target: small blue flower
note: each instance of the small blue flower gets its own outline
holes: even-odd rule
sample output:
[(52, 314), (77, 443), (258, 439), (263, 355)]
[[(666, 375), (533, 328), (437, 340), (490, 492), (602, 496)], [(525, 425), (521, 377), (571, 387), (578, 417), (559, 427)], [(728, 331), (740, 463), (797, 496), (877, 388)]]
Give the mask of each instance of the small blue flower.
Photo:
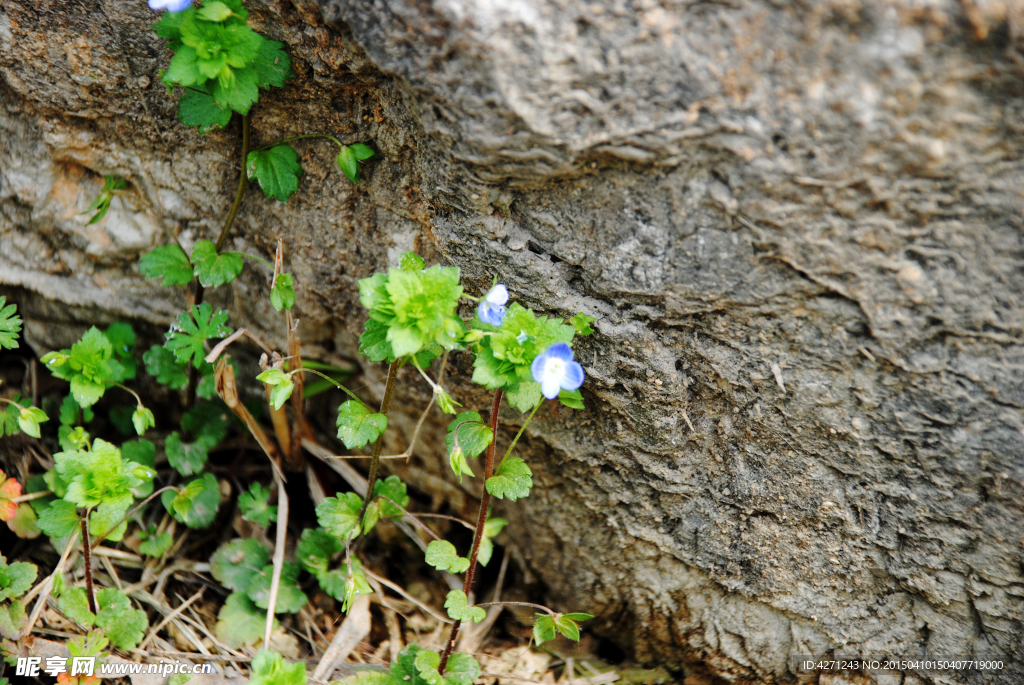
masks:
[(179, 12), (188, 8), (191, 4), (191, 0), (149, 0), (149, 7), (153, 10), (168, 10), (171, 12)]
[(493, 326), (500, 326), (506, 313), (505, 305), (509, 298), (508, 292), (506, 286), (502, 284), (498, 284), (493, 286), (478, 306), (477, 314), (480, 320)]
[(542, 394), (548, 399), (555, 399), (561, 390), (573, 391), (577, 389), (582, 385), (584, 378), (584, 372), (582, 367), (578, 362), (574, 361), (572, 349), (565, 343), (555, 343), (544, 352), (536, 357), (531, 366), (532, 375), (535, 381), (541, 384)]

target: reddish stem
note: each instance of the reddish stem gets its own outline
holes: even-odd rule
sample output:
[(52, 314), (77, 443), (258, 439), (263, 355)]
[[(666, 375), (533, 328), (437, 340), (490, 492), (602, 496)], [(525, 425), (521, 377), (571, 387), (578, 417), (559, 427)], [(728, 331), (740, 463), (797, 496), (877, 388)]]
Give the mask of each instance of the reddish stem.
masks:
[(88, 510), (85, 515), (81, 520), (81, 530), (83, 538), (83, 549), (85, 576), (87, 593), (89, 608), (94, 615), (98, 613), (96, 604), (91, 564), (91, 548), (88, 527)]
[[(484, 477), (484, 484), (470, 559), (470, 564), (466, 574), (463, 589), (468, 599), (472, 590), (479, 550), (482, 541), (485, 524), (490, 501), (490, 494), (486, 488), (486, 481), (493, 476), (495, 451), (496, 447), (498, 416), (503, 395), (503, 391), (499, 388), (495, 393), (490, 416), (490, 427), (492, 434), (492, 440), (487, 449)], [(444, 674), (447, 663), (455, 644), (462, 621), (457, 620), (453, 626), (444, 650), (439, 667), (440, 674)]]

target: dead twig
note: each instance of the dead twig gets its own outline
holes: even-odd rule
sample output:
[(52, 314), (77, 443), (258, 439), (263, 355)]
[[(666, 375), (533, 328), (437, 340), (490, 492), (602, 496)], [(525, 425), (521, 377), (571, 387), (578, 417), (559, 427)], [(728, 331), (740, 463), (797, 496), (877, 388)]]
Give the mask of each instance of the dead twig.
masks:
[(227, 347), (244, 335), (248, 337), (252, 340), (270, 356), (273, 351), (257, 336), (243, 328), (237, 330), (229, 336), (216, 345), (212, 350), (205, 358), (206, 363), (214, 363)]

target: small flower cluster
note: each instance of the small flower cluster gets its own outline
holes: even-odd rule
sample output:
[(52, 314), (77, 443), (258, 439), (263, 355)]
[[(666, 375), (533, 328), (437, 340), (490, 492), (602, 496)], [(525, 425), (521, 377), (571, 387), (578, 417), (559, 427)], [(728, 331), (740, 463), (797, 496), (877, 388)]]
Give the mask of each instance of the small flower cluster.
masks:
[[(582, 366), (575, 361), (572, 349), (565, 343), (554, 343), (534, 359), (531, 366), (531, 372), (534, 380), (541, 385), (542, 394), (548, 399), (555, 399), (562, 390), (571, 391), (578, 389), (584, 381), (584, 372)], [(477, 316), (483, 322), (496, 327), (501, 325), (507, 312), (505, 305), (510, 298), (505, 284), (495, 284), (478, 305)]]

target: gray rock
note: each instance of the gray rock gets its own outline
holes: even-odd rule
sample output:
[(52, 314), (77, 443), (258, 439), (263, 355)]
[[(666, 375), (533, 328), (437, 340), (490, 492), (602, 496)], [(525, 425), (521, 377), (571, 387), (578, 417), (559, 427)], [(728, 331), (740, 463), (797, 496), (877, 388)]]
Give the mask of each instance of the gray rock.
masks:
[[(327, 143), (300, 143), (306, 176), (289, 204), (269, 202), (252, 188), (231, 237), (233, 249), (268, 255), (281, 237), (297, 282), (306, 354), (326, 360), (353, 359), (362, 319), (355, 283), (410, 249), (461, 267), (469, 292), (480, 292), (496, 273), (517, 300), (552, 315), (593, 314), (597, 334), (581, 346), (587, 411), (541, 411), (522, 450), (537, 474), (531, 498), (502, 508), (519, 561), (548, 588), (553, 605), (598, 614), (593, 626), (640, 658), (737, 682), (807, 682), (794, 665), (800, 655), (831, 653), (899, 657), (1021, 653), (1024, 600), (1022, 482), (1024, 478), (1024, 222), (1019, 2), (873, 0), (857, 3), (506, 0), (253, 0), (253, 25), (287, 45), (299, 77), (284, 90), (266, 94), (254, 112), (253, 131), (259, 145), (298, 132), (328, 131), (347, 141), (372, 141), (381, 154), (357, 187), (340, 176)], [(9, 0), (0, 11), (0, 279), (26, 312), (28, 340), (40, 352), (69, 343), (87, 322), (123, 317), (164, 327), (186, 299), (137, 275), (137, 255), (175, 233), (186, 243), (215, 235), (232, 197), (238, 161), (237, 125), (204, 137), (180, 125), (155, 73), (168, 62), (143, 2)], [(281, 346), (285, 330), (265, 298), (267, 274), (255, 268), (216, 295), (233, 320)], [(133, 184), (103, 223), (86, 228), (82, 212), (106, 173), (119, 173)], [(1024, 682), (1019, 665), (1011, 674), (909, 674), (904, 682)], [(421, 475), (443, 473), (435, 435), (413, 466)], [(468, 390), (459, 399), (486, 408), (486, 395)], [(900, 682), (878, 672), (856, 682)], [(396, 422), (411, 433), (412, 405)], [(380, 369), (366, 369), (378, 392)]]

